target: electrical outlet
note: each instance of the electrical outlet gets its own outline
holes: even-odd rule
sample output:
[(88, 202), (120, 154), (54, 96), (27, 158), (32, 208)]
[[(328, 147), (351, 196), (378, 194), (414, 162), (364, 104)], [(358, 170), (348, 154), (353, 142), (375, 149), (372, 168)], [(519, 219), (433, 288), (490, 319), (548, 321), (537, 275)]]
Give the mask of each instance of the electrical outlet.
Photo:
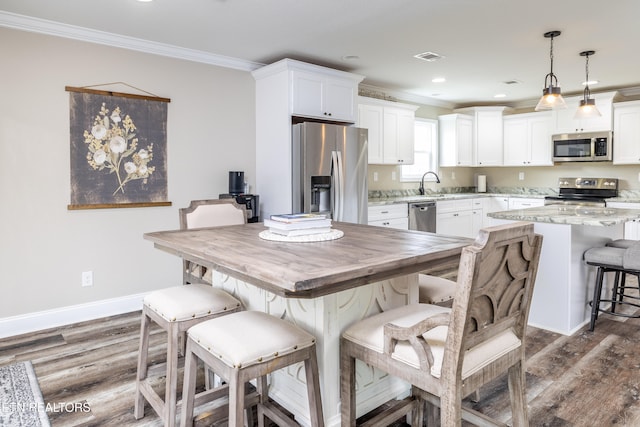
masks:
[(374, 172), (373, 175), (373, 181), (376, 182), (378, 181), (378, 172)]
[(525, 179), (525, 175), (524, 172), (519, 172), (519, 176), (518, 178), (519, 180), (523, 180)]
[(94, 286), (93, 285), (93, 272), (91, 271), (84, 271), (86, 272), (82, 272), (82, 287)]
[(394, 171), (393, 170), (391, 174), (391, 178), (394, 182), (396, 179), (396, 172)]
[(640, 183), (640, 171), (638, 174), (638, 180)]
[(452, 171), (451, 174), (451, 179), (453, 180), (457, 179), (455, 177), (455, 172)]

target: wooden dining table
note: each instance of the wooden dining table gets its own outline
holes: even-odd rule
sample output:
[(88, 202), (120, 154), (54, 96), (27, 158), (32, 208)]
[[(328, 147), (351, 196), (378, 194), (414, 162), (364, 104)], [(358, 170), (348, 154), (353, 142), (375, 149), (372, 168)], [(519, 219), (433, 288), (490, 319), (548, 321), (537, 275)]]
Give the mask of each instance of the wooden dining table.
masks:
[[(333, 221), (332, 228), (344, 232), (343, 236), (335, 240), (299, 243), (265, 240), (259, 236), (266, 229), (262, 223), (257, 223), (211, 228), (148, 232), (143, 236), (159, 249), (213, 270), (213, 285), (228, 290), (242, 301), (246, 309), (263, 311), (295, 323), (316, 336), (325, 423), (330, 426), (340, 426), (339, 373), (339, 338), (343, 330), (351, 324), (373, 314), (418, 301), (418, 272), (457, 266), (463, 248), (471, 243), (473, 239)], [(407, 385), (385, 374), (373, 371), (363, 365), (358, 367), (358, 409), (365, 413), (392, 398), (408, 393)], [(301, 425), (309, 425), (305, 383), (299, 366), (271, 376), (270, 396), (290, 410)]]

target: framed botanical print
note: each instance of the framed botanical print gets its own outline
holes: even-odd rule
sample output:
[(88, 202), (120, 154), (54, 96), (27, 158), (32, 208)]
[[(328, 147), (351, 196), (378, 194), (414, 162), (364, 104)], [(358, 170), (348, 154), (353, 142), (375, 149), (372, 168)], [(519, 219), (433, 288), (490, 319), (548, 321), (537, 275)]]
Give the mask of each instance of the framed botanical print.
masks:
[(81, 88), (65, 87), (70, 93), (70, 203), (67, 209), (86, 209), (153, 206), (166, 206), (171, 204), (167, 199), (167, 106), (170, 99)]

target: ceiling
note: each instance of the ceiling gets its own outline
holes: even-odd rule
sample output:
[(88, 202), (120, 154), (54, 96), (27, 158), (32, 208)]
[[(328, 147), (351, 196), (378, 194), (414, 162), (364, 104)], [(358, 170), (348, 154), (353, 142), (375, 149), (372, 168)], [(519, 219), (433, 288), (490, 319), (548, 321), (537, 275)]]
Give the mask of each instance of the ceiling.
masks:
[[(585, 50), (596, 50), (589, 62), (589, 77), (600, 82), (591, 86), (592, 92), (640, 87), (640, 56), (635, 51), (640, 35), (640, 2), (636, 0), (535, 0), (161, 0), (143, 2), (132, 0), (0, 0), (0, 25), (33, 31), (105, 41), (104, 32), (125, 36), (127, 43), (137, 46), (138, 39), (153, 42), (153, 48), (162, 54), (183, 50), (200, 58), (228, 60), (232, 67), (250, 69), (288, 57), (365, 75), (364, 85), (391, 97), (418, 100), (428, 104), (456, 107), (493, 104), (516, 106), (534, 105), (544, 86), (544, 77), (550, 70), (550, 40), (542, 36), (549, 30), (561, 30), (562, 34), (554, 40), (554, 70), (564, 95), (581, 94), (585, 77), (585, 59), (578, 54)], [(444, 56), (434, 63), (417, 59), (413, 56), (428, 51)], [(445, 77), (446, 83), (432, 83), (435, 77)], [(495, 94), (504, 94), (505, 98), (495, 99)]]

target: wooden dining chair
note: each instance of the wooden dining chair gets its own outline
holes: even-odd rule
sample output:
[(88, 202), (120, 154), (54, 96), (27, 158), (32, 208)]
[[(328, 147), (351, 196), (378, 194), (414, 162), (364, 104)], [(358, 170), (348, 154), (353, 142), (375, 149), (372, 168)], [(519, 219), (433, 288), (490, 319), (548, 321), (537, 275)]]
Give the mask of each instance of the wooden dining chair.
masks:
[[(482, 229), (474, 243), (463, 249), (458, 274), (456, 291), (451, 308), (428, 304), (412, 304), (384, 312), (365, 319), (351, 326), (343, 333), (340, 344), (341, 400), (342, 426), (355, 426), (357, 408), (355, 399), (356, 379), (355, 365), (356, 359), (412, 384), (412, 395), (400, 404), (392, 405), (367, 421), (367, 425), (384, 426), (412, 411), (412, 426), (422, 426), (425, 407), (429, 409), (427, 425), (460, 426), (462, 419), (477, 425), (503, 425), (476, 411), (462, 406), (462, 399), (507, 371), (513, 422), (512, 426), (527, 426), (528, 420), (525, 393), (524, 348), (525, 332), (542, 243), (542, 236), (534, 234), (533, 224), (521, 222)], [(440, 423), (438, 423), (436, 406), (440, 408)]]
[[(188, 207), (179, 209), (180, 229), (184, 230), (188, 229), (214, 227), (222, 226), (243, 224), (247, 222), (247, 216), (246, 207), (235, 202), (235, 199), (211, 199), (209, 200), (193, 200)], [(205, 267), (186, 260), (183, 260), (183, 276), (184, 284), (191, 283), (200, 283), (211, 284), (210, 272)]]

